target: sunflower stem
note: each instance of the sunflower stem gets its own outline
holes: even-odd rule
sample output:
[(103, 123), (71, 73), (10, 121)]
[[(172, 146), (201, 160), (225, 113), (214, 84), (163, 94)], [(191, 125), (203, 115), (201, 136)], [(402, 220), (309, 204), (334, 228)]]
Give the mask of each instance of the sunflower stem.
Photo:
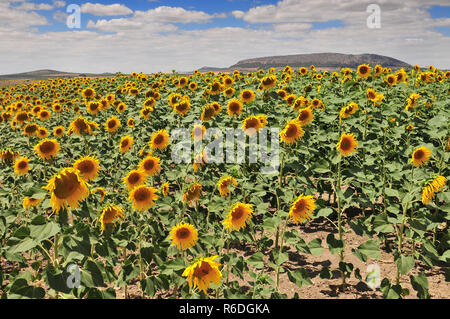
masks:
[(278, 260), (277, 261), (276, 280), (276, 286), (277, 292), (279, 289), (279, 275), (281, 266), (279, 263), (279, 259), (283, 249), (284, 239), (285, 232), (287, 223), (287, 218), (286, 218), (283, 224), (282, 229), (281, 239), (278, 256), (277, 257)]
[[(341, 195), (340, 197), (341, 185), (341, 169), (342, 157), (343, 156), (339, 155), (338, 169), (337, 188), (337, 192), (338, 216), (338, 224), (339, 242), (343, 242), (342, 218)], [(343, 292), (345, 289), (345, 284), (346, 278), (345, 273), (342, 269), (341, 271), (342, 279), (342, 286), (341, 288)], [(344, 262), (344, 251), (343, 249), (339, 252), (340, 262)]]

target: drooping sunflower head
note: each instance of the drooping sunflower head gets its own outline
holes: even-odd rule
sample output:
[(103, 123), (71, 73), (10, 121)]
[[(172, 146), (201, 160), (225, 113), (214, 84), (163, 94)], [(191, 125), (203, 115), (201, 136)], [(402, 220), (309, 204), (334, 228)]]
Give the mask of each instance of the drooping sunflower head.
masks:
[(313, 212), (316, 208), (314, 197), (311, 195), (305, 197), (302, 193), (293, 203), (290, 208), (289, 215), (292, 220), (298, 225), (298, 222), (302, 223), (302, 224), (311, 219)]
[(29, 161), (28, 157), (24, 156), (22, 156), (16, 160), (14, 164), (14, 168), (15, 174), (19, 175), (23, 175), (27, 173), (30, 170)]
[(300, 125), (296, 120), (291, 120), (293, 121), (288, 122), (285, 127), (280, 133), (280, 137), (282, 142), (289, 144), (297, 142), (299, 139), (303, 137), (304, 133), (304, 132)]
[(159, 190), (153, 187), (148, 187), (144, 185), (135, 187), (129, 194), (129, 199), (131, 202), (134, 210), (140, 211), (144, 211), (148, 209), (153, 206), (158, 197), (157, 192)]
[(170, 184), (171, 183), (168, 182), (164, 183), (161, 187), (161, 191), (164, 197), (168, 196), (170, 188)]
[(123, 178), (124, 183), (127, 187), (129, 191), (140, 185), (144, 184), (147, 179), (147, 175), (144, 170), (138, 169), (137, 170), (133, 170), (128, 173), (126, 177)]
[(237, 182), (235, 178), (231, 176), (227, 176), (220, 178), (220, 179), (217, 185), (219, 192), (221, 196), (227, 197), (230, 195), (231, 191), (229, 188), (232, 184), (235, 188), (237, 186)]
[(367, 88), (366, 94), (367, 92), (367, 96), (370, 101), (375, 101), (377, 98), (377, 94), (374, 89), (370, 88), (368, 90)]
[(35, 135), (36, 133), (37, 135), (38, 128), (39, 128), (37, 124), (33, 123), (26, 124), (23, 131), (25, 135), (30, 137)]
[(161, 170), (160, 157), (150, 156), (145, 157), (140, 163), (139, 168), (143, 171), (149, 176), (153, 176), (159, 173)]
[(415, 167), (419, 167), (421, 166), (429, 160), (432, 154), (430, 150), (424, 146), (421, 146), (414, 151), (412, 157), (411, 162)]
[(342, 156), (347, 156), (351, 155), (355, 151), (358, 144), (358, 143), (354, 134), (352, 133), (350, 134), (343, 134), (338, 144), (337, 143), (337, 148)]
[(264, 114), (260, 114), (256, 116), (258, 119), (260, 123), (262, 129), (263, 128), (267, 125), (267, 116)]
[(241, 228), (245, 228), (247, 223), (251, 220), (253, 212), (253, 206), (250, 204), (238, 203), (233, 206), (229, 212), (228, 217), (223, 223), (225, 228), (231, 231), (236, 230), (240, 230)]
[(299, 109), (299, 114), (296, 119), (298, 123), (302, 126), (305, 126), (312, 122), (314, 118), (314, 114), (311, 108), (308, 107), (300, 110)]
[(170, 138), (168, 132), (164, 129), (157, 132), (152, 133), (152, 135), (150, 143), (150, 147), (153, 149), (157, 149), (162, 150), (166, 148), (169, 144), (170, 142)]
[(48, 160), (56, 156), (60, 149), (60, 146), (56, 139), (44, 139), (38, 144), (34, 147), (35, 152), (39, 155), (39, 157), (45, 160)]
[(211, 104), (206, 104), (203, 108), (202, 112), (201, 117), (200, 116), (201, 121), (208, 121), (212, 119), (215, 116), (216, 112), (216, 111), (213, 105)]
[(99, 219), (101, 224), (101, 228), (102, 230), (106, 230), (108, 225), (112, 224), (114, 226), (117, 221), (124, 218), (124, 214), (122, 208), (118, 206), (106, 206), (102, 211), (101, 215)]
[(92, 193), (96, 193), (100, 194), (100, 202), (103, 202), (107, 193), (106, 192), (104, 188), (103, 187), (99, 187), (97, 188), (93, 190), (92, 189)]
[(189, 186), (189, 188), (184, 192), (183, 197), (183, 202), (185, 203), (189, 203), (193, 201), (196, 201), (201, 197), (202, 193), (202, 185), (198, 183), (194, 183)]
[(422, 193), (422, 203), (426, 205), (432, 200), (435, 198), (435, 193), (437, 193), (441, 191), (445, 188), (447, 180), (444, 176), (435, 176), (430, 180), (429, 180), (423, 188)]
[(201, 257), (195, 262), (184, 270), (182, 276), (187, 278), (188, 283), (190, 288), (194, 289), (197, 287), (206, 294), (210, 286), (211, 282), (213, 282), (217, 285), (219, 285), (222, 277), (221, 271), (217, 268), (221, 265), (213, 260), (219, 256), (214, 256), (206, 258)]
[(48, 190), (51, 195), (51, 202), (53, 211), (57, 213), (62, 209), (60, 208), (67, 210), (68, 207), (74, 209), (78, 207), (80, 202), (89, 196), (89, 190), (86, 183), (79, 175), (79, 171), (73, 168), (65, 168), (50, 179), (47, 185), (43, 188)]
[(173, 111), (177, 114), (181, 116), (186, 115), (189, 111), (191, 107), (190, 103), (189, 98), (183, 98), (180, 102), (175, 104), (173, 107)]
[(69, 135), (73, 133), (80, 136), (88, 134), (92, 134), (92, 130), (89, 121), (88, 121), (84, 118), (80, 116), (73, 121), (72, 122), (69, 127), (68, 134)]
[(37, 199), (31, 198), (27, 196), (25, 196), (22, 204), (24, 209), (27, 210), (31, 208), (31, 207), (35, 207), (43, 200), (41, 199)]
[(197, 243), (198, 239), (198, 232), (194, 225), (186, 223), (179, 223), (171, 229), (169, 238), (172, 246), (176, 246), (177, 249), (182, 250), (186, 250), (192, 247)]
[(98, 159), (94, 157), (90, 156), (86, 156), (77, 160), (73, 165), (74, 169), (78, 170), (79, 174), (79, 175), (84, 181), (88, 182), (93, 180), (97, 178), (98, 175), (100, 170), (100, 164)]
[(0, 151), (0, 159), (1, 159), (3, 163), (10, 163), (14, 162), (16, 158), (20, 155), (19, 153), (14, 151), (10, 149), (7, 149)]

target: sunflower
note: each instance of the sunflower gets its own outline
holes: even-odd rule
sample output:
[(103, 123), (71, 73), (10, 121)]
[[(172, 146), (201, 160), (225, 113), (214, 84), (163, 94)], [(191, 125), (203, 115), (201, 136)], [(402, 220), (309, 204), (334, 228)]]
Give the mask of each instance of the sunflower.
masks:
[(119, 150), (122, 154), (127, 153), (132, 147), (134, 143), (134, 138), (128, 135), (121, 138), (121, 140)]
[(60, 149), (60, 146), (56, 139), (44, 139), (38, 144), (34, 147), (35, 152), (43, 159), (46, 160), (52, 159), (51, 158), (56, 156)]
[(37, 124), (33, 123), (28, 123), (30, 124), (26, 124), (23, 130), (24, 135), (28, 136), (29, 137), (36, 135), (39, 127), (38, 126)]
[(351, 102), (346, 106), (341, 109), (340, 114), (340, 120), (343, 118), (347, 118), (351, 115), (355, 113), (358, 109), (359, 107), (357, 103)]
[(310, 220), (314, 210), (316, 209), (315, 201), (312, 195), (306, 196), (305, 197), (302, 193), (293, 203), (290, 208), (289, 215), (292, 220), (297, 224), (299, 222), (303, 224), (308, 220)]
[(342, 156), (348, 156), (352, 154), (356, 149), (358, 143), (353, 133), (349, 134), (343, 134), (338, 144), (337, 143), (337, 148)]
[(103, 202), (105, 198), (106, 194), (106, 192), (104, 188), (102, 187), (98, 187), (100, 188), (97, 188), (93, 190), (92, 189), (92, 193), (96, 193), (100, 194), (100, 202)]
[(148, 156), (142, 160), (139, 165), (139, 168), (143, 171), (149, 176), (153, 176), (159, 173), (161, 170), (160, 158), (153, 156)]
[(200, 124), (195, 124), (191, 135), (194, 140), (199, 140), (203, 138), (206, 131), (206, 127), (204, 125)]
[(260, 114), (256, 116), (258, 119), (260, 123), (262, 129), (263, 128), (267, 125), (267, 116), (264, 114)]
[(230, 116), (237, 115), (237, 116), (241, 114), (243, 108), (242, 104), (239, 100), (235, 99), (233, 99), (229, 101), (227, 105), (227, 112)]
[(391, 74), (390, 74), (386, 77), (386, 81), (390, 87), (391, 87), (396, 84), (397, 84), (397, 80), (395, 75)]
[(173, 107), (173, 111), (179, 115), (182, 116), (186, 115), (189, 111), (191, 107), (190, 102), (188, 96), (187, 98), (183, 98), (180, 102), (175, 104)]
[(252, 136), (256, 134), (261, 128), (261, 123), (259, 119), (255, 116), (249, 116), (251, 117), (247, 117), (243, 122), (242, 128), (247, 135)]
[(368, 99), (373, 102), (377, 100), (377, 94), (374, 89), (370, 88), (366, 91)]
[(132, 203), (133, 209), (139, 211), (144, 211), (148, 209), (153, 206), (158, 197), (157, 192), (159, 190), (153, 187), (148, 187), (144, 185), (136, 187), (131, 191), (129, 195), (129, 199)]
[(194, 172), (196, 172), (198, 169), (207, 164), (208, 158), (207, 153), (208, 152), (204, 151), (195, 156), (194, 160), (193, 167)]
[(92, 129), (90, 123), (84, 118), (80, 116), (73, 121), (72, 121), (70, 125), (69, 126), (68, 133), (66, 134), (70, 135), (74, 133), (79, 136), (85, 135), (88, 134), (92, 134)]
[(445, 177), (441, 176), (436, 176), (432, 181), (428, 182), (422, 191), (422, 203), (426, 205), (427, 204), (432, 200), (435, 198), (435, 193), (437, 193), (441, 191), (446, 185), (447, 181)]
[(299, 114), (297, 118), (296, 119), (298, 123), (302, 126), (305, 126), (312, 122), (314, 118), (314, 114), (311, 108), (308, 107), (300, 110), (299, 109)]
[(206, 104), (203, 108), (202, 112), (201, 117), (200, 116), (201, 121), (207, 121), (211, 120), (216, 113), (216, 111), (213, 105), (211, 104)]
[(108, 132), (112, 134), (114, 134), (119, 129), (121, 125), (120, 121), (117, 117), (113, 116), (111, 118), (106, 121), (105, 127)]
[(223, 92), (226, 97), (229, 98), (233, 97), (235, 93), (235, 89), (231, 87), (228, 88), (223, 91)]
[(413, 153), (412, 157), (411, 162), (414, 166), (419, 167), (421, 166), (429, 160), (432, 154), (430, 150), (424, 146), (417, 148)]
[(25, 196), (22, 204), (24, 209), (27, 210), (32, 207), (36, 207), (42, 200), (43, 199), (37, 199), (31, 198), (27, 196)]
[(291, 121), (287, 123), (284, 129), (280, 132), (280, 136), (281, 140), (287, 144), (295, 143), (299, 139), (303, 137), (304, 133), (304, 132), (299, 123), (295, 120), (291, 120)]
[(184, 192), (183, 197), (183, 202), (185, 203), (189, 203), (192, 201), (196, 201), (201, 197), (202, 193), (202, 185), (198, 183), (194, 183), (189, 186), (188, 190)]
[(87, 110), (90, 114), (95, 115), (99, 113), (101, 107), (100, 103), (99, 103), (95, 101), (89, 101), (87, 105)]
[(256, 96), (254, 92), (251, 90), (247, 90), (249, 89), (242, 91), (240, 94), (240, 100), (244, 103), (249, 104), (254, 101)]
[(164, 197), (168, 196), (170, 188), (170, 186), (169, 182), (164, 183), (161, 187), (161, 191)]
[(9, 149), (4, 150), (0, 151), (0, 159), (1, 159), (3, 163), (10, 163), (14, 162), (17, 157), (21, 155), (17, 152), (13, 151)]
[(409, 125), (406, 125), (405, 129), (408, 131), (410, 131), (414, 129), (414, 126), (411, 124), (407, 124)]
[(48, 130), (44, 127), (39, 126), (36, 134), (39, 138), (43, 139), (48, 137), (49, 135)]
[(129, 118), (127, 121), (127, 126), (131, 128), (135, 126), (135, 120), (133, 118)]
[(101, 215), (99, 219), (101, 224), (101, 229), (106, 231), (107, 225), (111, 224), (115, 224), (119, 219), (123, 219), (124, 217), (123, 209), (121, 207), (117, 206), (106, 206), (102, 211)]
[(151, 108), (153, 109), (156, 104), (156, 101), (154, 97), (149, 97), (149, 98), (145, 100), (143, 104), (144, 108)]
[(51, 116), (51, 112), (45, 109), (41, 110), (38, 114), (38, 118), (42, 121), (47, 121)]
[(58, 126), (53, 129), (53, 135), (56, 137), (62, 137), (64, 134), (65, 128), (62, 126)]
[(190, 87), (188, 88), (192, 91), (194, 91), (198, 88), (198, 84), (195, 82), (190, 82), (188, 87)]
[(213, 261), (219, 256), (214, 256), (206, 258), (201, 257), (195, 262), (184, 270), (182, 276), (187, 278), (188, 284), (189, 282), (189, 287), (194, 289), (197, 287), (206, 294), (210, 286), (211, 282), (213, 282), (217, 285), (219, 285), (222, 277), (222, 275), (219, 269), (220, 264)]
[(94, 97), (96, 93), (95, 93), (94, 89), (90, 88), (86, 88), (86, 89), (82, 91), (82, 96), (86, 99), (90, 99)]
[(125, 111), (127, 107), (125, 103), (122, 102), (117, 106), (116, 110), (119, 114), (120, 113), (126, 112)]
[(153, 133), (151, 138), (150, 145), (152, 149), (157, 149), (162, 150), (166, 148), (169, 144), (170, 140), (168, 132), (164, 129)]
[(31, 119), (28, 113), (29, 112), (21, 111), (23, 112), (18, 112), (15, 117), (15, 121), (20, 124), (24, 124), (25, 122), (30, 120)]
[(78, 170), (79, 174), (79, 175), (84, 181), (88, 182), (93, 180), (96, 179), (99, 173), (100, 169), (100, 164), (98, 159), (94, 157), (89, 156), (85, 156), (76, 161), (73, 166), (74, 169)]
[(366, 64), (362, 64), (357, 67), (357, 71), (358, 75), (362, 78), (366, 78), (370, 76), (371, 70), (370, 66)]
[(198, 240), (198, 232), (194, 225), (189, 224), (185, 223), (180, 223), (171, 228), (169, 239), (173, 242), (170, 244), (178, 249), (183, 251), (195, 246)]
[(237, 182), (235, 178), (230, 176), (221, 177), (218, 183), (217, 186), (219, 190), (220, 195), (224, 197), (228, 197), (229, 196), (231, 192), (229, 188), (230, 185), (234, 185), (235, 188), (237, 186)]
[(149, 107), (144, 107), (146, 108), (141, 109), (140, 113), (141, 115), (144, 119), (148, 119), (151, 113), (154, 111), (153, 108)]
[(25, 156), (22, 156), (15, 161), (14, 166), (15, 174), (19, 175), (23, 175), (27, 173), (30, 169), (29, 163), (29, 159)]
[(233, 206), (229, 212), (228, 217), (223, 223), (225, 225), (225, 229), (229, 229), (231, 231), (236, 230), (240, 230), (241, 228), (245, 228), (247, 223), (249, 222), (252, 217), (253, 211), (253, 206), (250, 204), (238, 203)]
[(139, 186), (145, 183), (147, 179), (147, 175), (144, 170), (138, 169), (137, 170), (133, 170), (128, 173), (126, 177), (123, 178), (124, 184), (126, 184), (129, 191), (130, 190), (131, 190), (138, 186)]
[(212, 102), (210, 105), (214, 108), (214, 116), (218, 115), (221, 111), (222, 109), (222, 105), (221, 107), (220, 103), (216, 102)]
[(275, 75), (265, 76), (261, 81), (261, 85), (260, 83), (262, 89), (264, 90), (268, 90), (276, 86), (277, 79)]
[(49, 191), (51, 195), (51, 202), (53, 211), (57, 213), (63, 208), (65, 211), (69, 207), (73, 209), (78, 208), (80, 202), (87, 198), (89, 195), (89, 190), (86, 183), (78, 174), (79, 174), (78, 170), (71, 168), (66, 168), (53, 176), (48, 182), (47, 186), (43, 187)]

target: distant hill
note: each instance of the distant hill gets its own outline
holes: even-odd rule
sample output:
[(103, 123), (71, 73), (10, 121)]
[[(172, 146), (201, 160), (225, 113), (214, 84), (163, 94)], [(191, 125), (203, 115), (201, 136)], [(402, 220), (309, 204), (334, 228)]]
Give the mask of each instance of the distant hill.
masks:
[(2, 75), (0, 75), (0, 80), (6, 81), (9, 80), (19, 80), (23, 79), (38, 80), (44, 80), (50, 78), (70, 78), (82, 76), (91, 77), (101, 77), (114, 76), (114, 74), (110, 73), (95, 74), (89, 73), (77, 73), (65, 72), (53, 70), (39, 70), (35, 71), (21, 73)]
[(385, 67), (396, 69), (411, 67), (410, 65), (402, 61), (390, 57), (373, 54), (363, 54), (355, 55), (351, 54), (329, 53), (317, 53), (313, 54), (303, 54), (279, 56), (273, 56), (248, 59), (240, 61), (233, 65), (227, 68), (222, 68), (204, 67), (198, 70), (201, 72), (206, 72), (210, 71), (217, 72), (229, 72), (234, 70), (247, 71), (253, 71), (259, 69), (267, 69), (272, 67), (277, 68), (283, 68), (288, 65), (294, 68), (305, 66), (305, 68), (315, 64), (316, 68), (334, 70), (346, 67), (355, 69), (359, 64), (368, 64), (372, 66), (379, 64)]

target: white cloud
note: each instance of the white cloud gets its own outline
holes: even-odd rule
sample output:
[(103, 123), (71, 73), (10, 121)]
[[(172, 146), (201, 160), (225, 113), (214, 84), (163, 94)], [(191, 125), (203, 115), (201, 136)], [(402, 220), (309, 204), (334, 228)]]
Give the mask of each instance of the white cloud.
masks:
[(120, 4), (103, 5), (103, 4), (96, 3), (94, 4), (89, 2), (84, 4), (81, 7), (81, 12), (91, 14), (97, 16), (111, 16), (128, 15), (133, 13), (133, 11), (124, 5)]
[(66, 6), (66, 2), (65, 1), (55, 0), (53, 1), (53, 5), (57, 8), (61, 8)]
[(135, 14), (136, 19), (140, 19), (145, 20), (149, 22), (155, 22), (178, 23), (204, 23), (208, 22), (213, 18), (222, 18), (227, 16), (222, 14), (211, 15), (202, 11), (188, 10), (181, 7), (175, 7), (162, 6), (146, 11), (136, 11)]
[(62, 11), (58, 10), (53, 13), (53, 18), (54, 20), (62, 23), (67, 21), (68, 14)]

